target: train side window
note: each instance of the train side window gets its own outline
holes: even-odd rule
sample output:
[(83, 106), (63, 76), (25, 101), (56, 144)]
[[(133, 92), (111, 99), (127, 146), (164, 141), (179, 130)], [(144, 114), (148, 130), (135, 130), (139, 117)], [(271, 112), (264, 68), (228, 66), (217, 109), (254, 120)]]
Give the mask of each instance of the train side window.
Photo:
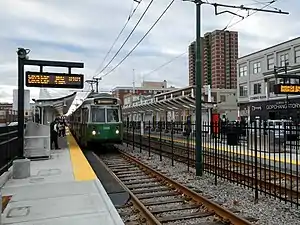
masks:
[(82, 121), (83, 123), (87, 123), (88, 121), (88, 109), (87, 108), (83, 108), (82, 111)]
[(87, 109), (86, 112), (86, 122), (89, 122), (89, 109)]
[(79, 111), (76, 116), (76, 120), (79, 124), (81, 121), (81, 112)]

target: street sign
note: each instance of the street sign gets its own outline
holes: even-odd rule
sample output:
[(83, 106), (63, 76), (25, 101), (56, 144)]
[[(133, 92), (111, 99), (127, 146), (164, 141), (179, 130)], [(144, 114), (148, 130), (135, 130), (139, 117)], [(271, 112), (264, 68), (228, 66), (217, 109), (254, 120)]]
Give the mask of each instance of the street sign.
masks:
[(35, 72), (27, 71), (26, 74), (26, 86), (29, 87), (33, 87), (54, 88), (67, 88), (82, 89), (84, 85), (84, 75), (80, 74), (75, 74), (57, 73), (39, 72)]
[(274, 93), (277, 94), (298, 94), (299, 96), (300, 92), (300, 84), (276, 84), (278, 85), (274, 85)]

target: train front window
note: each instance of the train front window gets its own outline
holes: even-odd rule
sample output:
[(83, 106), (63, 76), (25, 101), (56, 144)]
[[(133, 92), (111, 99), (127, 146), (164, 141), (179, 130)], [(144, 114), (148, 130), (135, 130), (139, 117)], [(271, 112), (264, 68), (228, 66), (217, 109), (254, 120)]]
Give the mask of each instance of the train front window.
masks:
[(92, 107), (91, 113), (92, 121), (93, 122), (100, 122), (104, 123), (105, 121), (105, 109), (103, 108)]
[(118, 109), (107, 109), (107, 122), (119, 122), (119, 116)]

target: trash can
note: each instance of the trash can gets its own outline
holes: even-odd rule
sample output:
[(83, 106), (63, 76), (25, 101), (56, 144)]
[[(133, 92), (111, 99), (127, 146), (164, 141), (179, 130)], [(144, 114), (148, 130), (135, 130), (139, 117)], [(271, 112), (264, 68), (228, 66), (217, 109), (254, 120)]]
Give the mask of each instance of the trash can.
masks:
[(227, 133), (227, 145), (238, 145), (239, 139), (239, 137), (238, 132), (231, 132), (233, 131)]

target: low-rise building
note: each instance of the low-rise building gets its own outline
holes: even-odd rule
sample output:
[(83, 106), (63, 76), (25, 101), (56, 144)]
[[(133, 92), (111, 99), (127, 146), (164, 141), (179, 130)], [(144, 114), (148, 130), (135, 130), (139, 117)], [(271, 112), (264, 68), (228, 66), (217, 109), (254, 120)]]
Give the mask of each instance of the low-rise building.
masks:
[(0, 124), (6, 124), (10, 122), (16, 121), (17, 117), (17, 111), (13, 110), (13, 104), (11, 103), (0, 103)]
[[(250, 120), (261, 119), (261, 120), (274, 119), (285, 119), (291, 117), (294, 119), (300, 118), (300, 95), (292, 95), (288, 96), (288, 103), (286, 100), (286, 95), (278, 94), (274, 94), (274, 85), (281, 81), (275, 78), (274, 66), (279, 67), (284, 67), (286, 63), (288, 66), (287, 74), (300, 75), (300, 37), (293, 39), (253, 53), (242, 57), (238, 59), (238, 94), (239, 116), (242, 117), (246, 117)], [(291, 82), (300, 82), (297, 79)], [(283, 74), (283, 71), (279, 73)]]
[(153, 95), (169, 91), (176, 89), (173, 87), (167, 87), (167, 81), (165, 80), (161, 82), (158, 82), (144, 81), (140, 87), (135, 87), (131, 86), (124, 87), (120, 86), (116, 87), (112, 90), (112, 95), (120, 99), (123, 105), (124, 103), (124, 96), (130, 93), (132, 93), (136, 95)]

